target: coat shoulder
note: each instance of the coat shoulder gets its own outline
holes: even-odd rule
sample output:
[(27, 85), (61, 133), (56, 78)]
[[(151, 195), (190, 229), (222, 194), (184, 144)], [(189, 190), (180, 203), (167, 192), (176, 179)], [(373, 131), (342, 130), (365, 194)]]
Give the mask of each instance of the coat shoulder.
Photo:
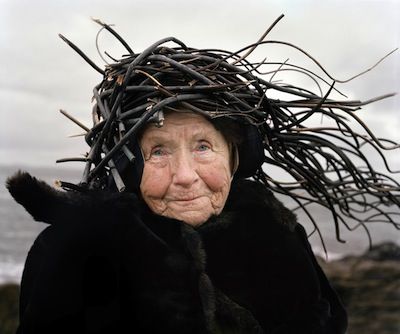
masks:
[(54, 224), (79, 220), (84, 220), (93, 216), (103, 217), (111, 212), (122, 212), (139, 210), (139, 206), (137, 196), (131, 193), (115, 193), (107, 191), (91, 190), (84, 190), (80, 191), (70, 190), (66, 191), (56, 189), (45, 182), (40, 180), (26, 172), (19, 171), (6, 180), (6, 187), (16, 202), (23, 206), (28, 213), (36, 220), (50, 224)]

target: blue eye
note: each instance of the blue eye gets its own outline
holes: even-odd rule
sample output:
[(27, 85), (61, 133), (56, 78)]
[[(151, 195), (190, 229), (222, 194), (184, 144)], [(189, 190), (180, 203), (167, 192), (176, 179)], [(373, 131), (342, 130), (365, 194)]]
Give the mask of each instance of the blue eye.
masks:
[(162, 148), (154, 148), (151, 152), (151, 156), (158, 157), (160, 157), (166, 155), (166, 151)]
[(200, 151), (206, 151), (211, 149), (210, 145), (203, 143), (202, 143), (198, 145), (197, 150)]

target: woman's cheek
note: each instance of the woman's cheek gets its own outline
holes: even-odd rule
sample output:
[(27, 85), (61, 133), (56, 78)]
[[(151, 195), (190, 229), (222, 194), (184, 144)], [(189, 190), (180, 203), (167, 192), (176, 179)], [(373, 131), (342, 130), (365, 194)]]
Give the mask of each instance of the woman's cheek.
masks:
[(230, 168), (224, 164), (218, 164), (208, 168), (206, 168), (202, 171), (200, 176), (211, 192), (211, 196), (209, 198), (211, 206), (214, 209), (213, 214), (217, 215), (220, 214), (224, 207), (230, 190), (231, 178)]
[(169, 186), (170, 182), (170, 176), (168, 172), (168, 168), (160, 168), (156, 166), (153, 166), (149, 163), (145, 163), (142, 178), (140, 187), (142, 195), (146, 201), (146, 198), (159, 199), (161, 200), (165, 195)]
[(219, 191), (223, 191), (224, 188), (228, 186), (229, 187), (231, 175), (228, 164), (219, 163), (217, 164), (208, 165), (202, 166), (199, 170), (199, 176), (208, 187), (211, 190), (216, 192)]

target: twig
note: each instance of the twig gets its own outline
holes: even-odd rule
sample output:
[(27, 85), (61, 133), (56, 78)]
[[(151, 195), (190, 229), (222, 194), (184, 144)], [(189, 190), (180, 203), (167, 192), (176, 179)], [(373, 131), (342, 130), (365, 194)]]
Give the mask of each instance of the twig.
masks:
[(60, 109), (59, 111), (66, 117), (76, 124), (77, 125), (83, 129), (87, 132), (91, 131), (90, 130), (89, 128), (79, 121), (69, 114), (64, 110)]
[(61, 34), (58, 34), (59, 37), (65, 42), (81, 56), (88, 64), (98, 72), (103, 75), (106, 73), (101, 69), (88, 57), (74, 44)]

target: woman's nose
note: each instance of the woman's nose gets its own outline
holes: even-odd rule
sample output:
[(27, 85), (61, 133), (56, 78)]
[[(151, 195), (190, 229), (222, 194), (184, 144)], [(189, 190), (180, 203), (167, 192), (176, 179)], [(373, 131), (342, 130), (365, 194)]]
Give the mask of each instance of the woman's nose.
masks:
[(187, 153), (182, 153), (175, 157), (174, 156), (173, 169), (173, 182), (175, 185), (179, 185), (183, 187), (189, 187), (198, 179), (198, 175), (196, 171), (195, 164), (191, 155), (188, 151)]

